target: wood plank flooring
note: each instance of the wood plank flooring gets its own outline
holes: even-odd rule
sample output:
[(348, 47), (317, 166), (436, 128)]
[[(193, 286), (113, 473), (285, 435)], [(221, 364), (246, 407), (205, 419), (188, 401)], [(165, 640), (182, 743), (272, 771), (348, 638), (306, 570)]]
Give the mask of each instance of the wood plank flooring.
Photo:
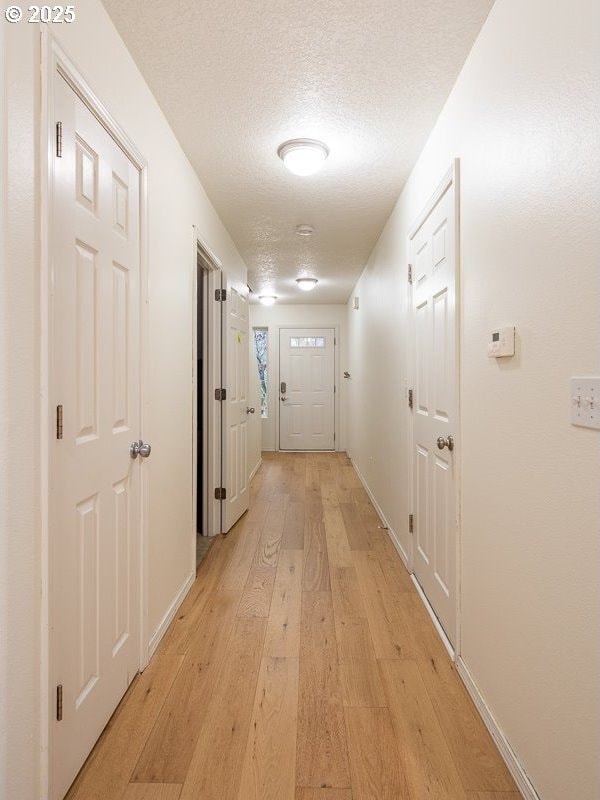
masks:
[(67, 796), (69, 800), (487, 800), (518, 800), (520, 795), (450, 661), (404, 567), (345, 454), (265, 454), (262, 467), (252, 483), (250, 510), (226, 537), (218, 537), (200, 565), (196, 581), (146, 671), (136, 678)]

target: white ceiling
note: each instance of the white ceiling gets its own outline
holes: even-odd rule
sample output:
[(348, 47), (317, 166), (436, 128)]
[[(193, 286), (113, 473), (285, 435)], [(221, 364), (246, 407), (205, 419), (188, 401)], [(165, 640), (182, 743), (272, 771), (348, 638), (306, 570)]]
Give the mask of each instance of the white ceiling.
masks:
[[(248, 267), (250, 286), (258, 293), (275, 293), (284, 302), (345, 303), (492, 5), (491, 0), (249, 0), (103, 0), (108, 11), (170, 123)], [(289, 173), (275, 153), (280, 142), (294, 137), (311, 137), (328, 143), (330, 156), (318, 175), (301, 178)], [(319, 278), (319, 286), (309, 295), (297, 289), (294, 279), (303, 273)], [(296, 224), (310, 223), (316, 231), (308, 240), (295, 234)]]

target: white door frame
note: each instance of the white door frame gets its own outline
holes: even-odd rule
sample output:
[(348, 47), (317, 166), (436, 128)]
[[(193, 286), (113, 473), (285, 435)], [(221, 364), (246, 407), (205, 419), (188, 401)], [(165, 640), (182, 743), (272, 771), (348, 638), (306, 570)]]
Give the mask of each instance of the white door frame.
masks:
[(192, 520), (191, 553), (192, 575), (196, 572), (197, 505), (197, 426), (198, 384), (196, 372), (197, 357), (197, 321), (198, 257), (202, 260), (205, 269), (208, 274), (206, 298), (208, 341), (205, 345), (205, 387), (207, 402), (205, 417), (205, 459), (204, 480), (205, 506), (208, 512), (208, 536), (214, 536), (221, 533), (221, 510), (222, 502), (214, 499), (214, 488), (221, 485), (222, 433), (222, 404), (214, 399), (216, 389), (222, 387), (222, 325), (221, 320), (222, 304), (214, 302), (215, 290), (222, 288), (223, 274), (222, 263), (203, 240), (199, 237), (197, 228), (193, 225), (193, 257), (192, 284), (193, 309), (192, 318), (192, 368), (193, 372), (192, 385), (193, 416), (192, 423)]
[[(148, 244), (147, 161), (90, 88), (87, 82), (52, 36), (48, 26), (41, 25), (41, 77), (40, 176), (41, 199), (40, 210), (40, 497), (41, 533), (41, 608), (40, 619), (41, 685), (40, 734), (41, 740), (40, 789), (42, 798), (50, 796), (51, 782), (51, 737), (54, 690), (50, 683), (52, 675), (50, 640), (50, 544), (53, 511), (50, 494), (51, 478), (51, 444), (55, 431), (55, 414), (52, 357), (54, 343), (52, 309), (52, 259), (53, 245), (52, 232), (55, 130), (54, 123), (54, 97), (56, 80), (64, 79), (138, 169), (140, 174), (140, 430), (147, 420), (148, 354), (149, 324), (148, 305)], [(140, 582), (139, 614), (140, 620), (139, 667), (142, 671), (148, 662), (148, 470), (140, 470), (140, 530), (135, 556), (139, 563)]]
[[(289, 325), (282, 324), (275, 327), (277, 332), (276, 341), (276, 368), (277, 380), (274, 387), (275, 411), (275, 439), (277, 452), (295, 452), (287, 450), (282, 451), (280, 443), (280, 385), (281, 381), (280, 374), (280, 338), (281, 330), (286, 329), (310, 330), (315, 329), (334, 329), (334, 384), (335, 388), (334, 397), (334, 431), (335, 439), (333, 453), (340, 450), (340, 393), (339, 364), (340, 328), (339, 324), (312, 324), (304, 326), (295, 324)], [(273, 349), (269, 341), (269, 362), (271, 362)], [(331, 452), (333, 451), (316, 451), (320, 452)]]
[[(414, 576), (414, 538), (409, 532), (408, 561), (407, 566), (419, 593), (451, 657), (456, 661), (461, 652), (461, 492), (461, 471), (462, 448), (460, 390), (461, 386), (460, 349), (462, 322), (462, 292), (460, 276), (460, 160), (455, 158), (453, 162), (407, 234), (407, 254), (410, 259), (411, 242), (426, 219), (449, 187), (454, 185), (455, 264), (455, 373), (454, 377), (457, 415), (456, 420), (456, 438), (458, 445), (455, 457), (456, 537), (455, 549), (456, 557), (456, 592), (455, 603), (456, 625), (456, 641), (452, 646)], [(407, 281), (407, 312), (408, 325), (407, 348), (408, 381), (407, 390), (415, 385), (415, 314), (413, 306), (413, 290), (411, 282)], [(409, 512), (414, 514), (413, 499), (414, 477), (413, 473), (414, 419), (414, 410), (408, 408), (408, 397), (406, 403), (408, 442), (407, 454), (408, 494), (408, 502)]]

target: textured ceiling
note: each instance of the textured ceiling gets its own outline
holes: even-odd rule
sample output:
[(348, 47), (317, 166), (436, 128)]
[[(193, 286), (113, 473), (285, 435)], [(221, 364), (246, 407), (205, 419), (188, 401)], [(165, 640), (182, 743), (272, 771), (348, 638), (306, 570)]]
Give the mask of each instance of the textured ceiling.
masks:
[[(258, 293), (274, 293), (284, 302), (345, 302), (442, 107), (494, 0), (170, 0), (103, 0), (109, 12), (248, 266), (250, 286)], [(275, 153), (280, 142), (297, 136), (321, 139), (330, 147), (330, 156), (318, 175), (301, 178), (289, 173)], [(294, 279), (304, 273), (319, 278), (319, 286), (309, 295), (297, 289)], [(295, 234), (296, 224), (310, 223), (316, 231), (308, 240)]]

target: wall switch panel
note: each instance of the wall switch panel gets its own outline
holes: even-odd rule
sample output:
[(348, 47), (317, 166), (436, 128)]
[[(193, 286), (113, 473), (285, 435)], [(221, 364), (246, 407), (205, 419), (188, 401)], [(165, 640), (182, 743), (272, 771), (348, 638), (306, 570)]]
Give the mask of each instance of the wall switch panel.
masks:
[(578, 426), (587, 427), (600, 430), (600, 377), (577, 377), (571, 379), (571, 423)]

